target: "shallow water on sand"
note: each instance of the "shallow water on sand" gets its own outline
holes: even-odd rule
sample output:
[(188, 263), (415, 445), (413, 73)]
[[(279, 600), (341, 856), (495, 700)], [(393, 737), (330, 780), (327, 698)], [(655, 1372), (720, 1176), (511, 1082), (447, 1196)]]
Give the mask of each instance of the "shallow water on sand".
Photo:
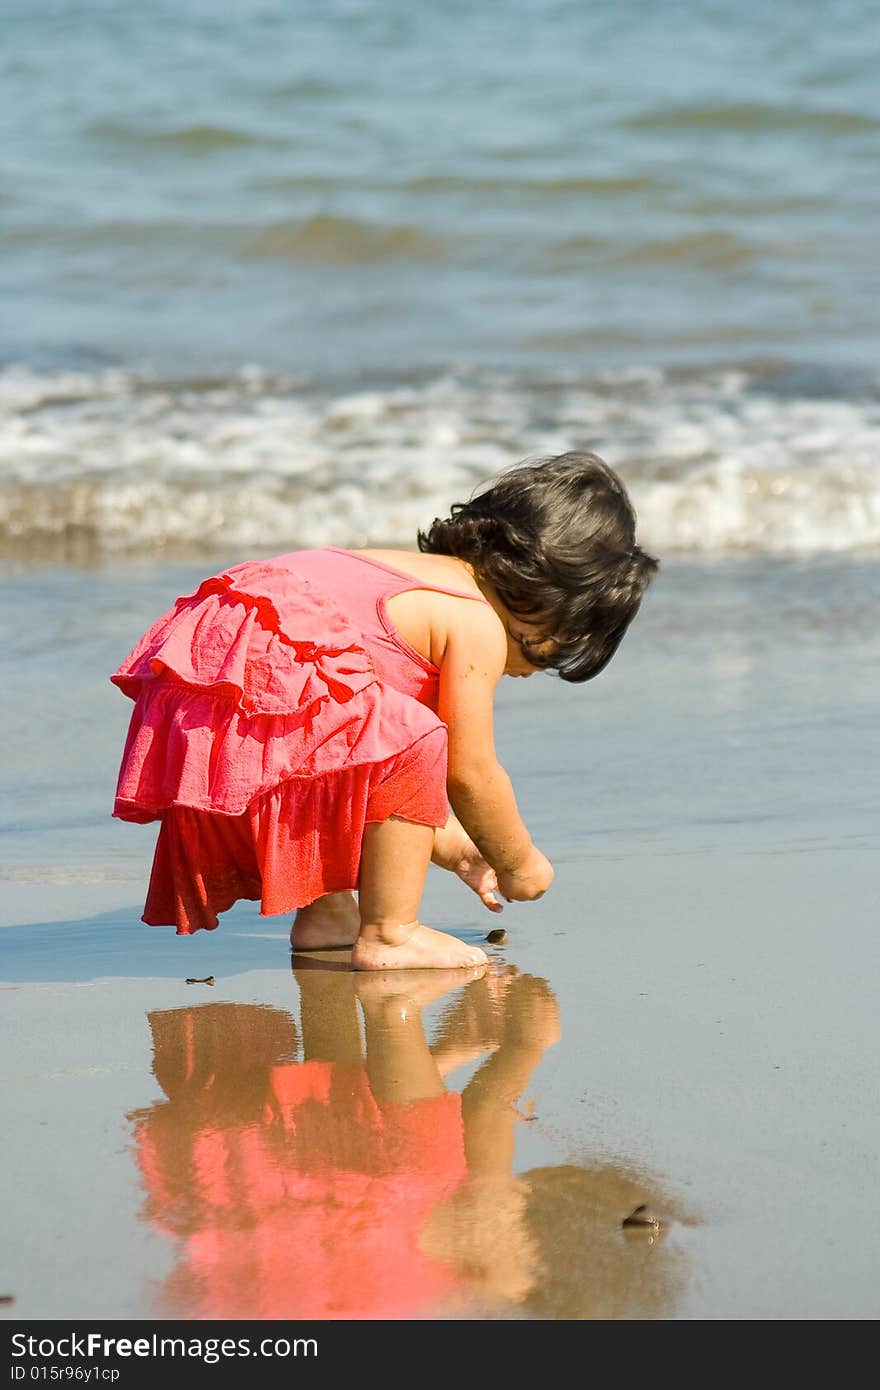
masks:
[[(287, 959), (287, 924), (239, 904), (216, 931), (185, 940), (138, 923), (154, 830), (114, 823), (108, 814), (128, 706), (105, 678), (152, 616), (202, 575), (192, 565), (10, 573), (1, 656), (8, 758), (3, 761), (0, 968), (4, 999), (4, 1182), (17, 1196), (0, 1262), (0, 1285), (17, 1299), (4, 1316), (344, 1316), (357, 1305), (371, 1317), (875, 1317), (873, 1267), (880, 1228), (864, 1201), (880, 1136), (869, 1106), (876, 1041), (876, 781), (880, 568), (862, 559), (668, 561), (615, 661), (594, 684), (570, 689), (545, 677), (501, 686), (497, 734), (527, 821), (558, 870), (553, 889), (540, 903), (505, 908), (508, 937), (485, 980), (361, 980), (340, 956)], [(434, 870), (425, 897), (426, 920), (478, 943), (495, 924), (461, 884)], [(404, 1284), (359, 1283), (389, 1229), (390, 1211)], [(341, 1229), (359, 1257), (341, 1284), (337, 1257)], [(644, 1203), (663, 1224), (632, 1230), (620, 1222)], [(309, 1246), (309, 1267), (278, 1252), (295, 1241)]]

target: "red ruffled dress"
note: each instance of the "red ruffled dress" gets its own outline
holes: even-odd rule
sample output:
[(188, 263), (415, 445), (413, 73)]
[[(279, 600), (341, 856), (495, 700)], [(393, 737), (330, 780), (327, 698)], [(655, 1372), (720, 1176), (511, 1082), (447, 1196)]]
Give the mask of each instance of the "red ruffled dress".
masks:
[(440, 672), (398, 635), (387, 613), (387, 599), (410, 589), (435, 589), (473, 599), (475, 595), (431, 585), (357, 552), (328, 548), (300, 551), (237, 566), (206, 580), (153, 625), (110, 679), (135, 703), (122, 761), (113, 815), (133, 822), (161, 821), (143, 920), (152, 925), (176, 925), (178, 935), (218, 926), (218, 915), (239, 899), (259, 900), (264, 916), (295, 910), (330, 892), (357, 888), (364, 825), (396, 816), (434, 827), (446, 823), (446, 728), (436, 713)]

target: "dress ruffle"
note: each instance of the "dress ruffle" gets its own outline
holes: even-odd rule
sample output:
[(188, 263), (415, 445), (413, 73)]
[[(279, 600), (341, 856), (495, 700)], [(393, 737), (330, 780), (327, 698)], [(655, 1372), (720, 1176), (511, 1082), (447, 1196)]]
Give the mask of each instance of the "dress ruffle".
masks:
[[(204, 581), (194, 595), (179, 599), (172, 610), (153, 625), (110, 679), (126, 694), (135, 700), (146, 682), (167, 675), (186, 685), (227, 695), (244, 714), (303, 714), (316, 703), (330, 698), (344, 702), (377, 679), (359, 631), (304, 577), (270, 563), (248, 562)], [(313, 634), (321, 633), (321, 641), (316, 643)]]
[(123, 756), (114, 814), (129, 821), (150, 821), (172, 805), (235, 815), (241, 814), (255, 798), (292, 777), (313, 777), (366, 764), (386, 764), (441, 723), (435, 714), (415, 700), (379, 683), (359, 632), (323, 593), (283, 564), (284, 557), (272, 563), (247, 563), (203, 582), (194, 595), (184, 597), (148, 631), (110, 679), (136, 703)]

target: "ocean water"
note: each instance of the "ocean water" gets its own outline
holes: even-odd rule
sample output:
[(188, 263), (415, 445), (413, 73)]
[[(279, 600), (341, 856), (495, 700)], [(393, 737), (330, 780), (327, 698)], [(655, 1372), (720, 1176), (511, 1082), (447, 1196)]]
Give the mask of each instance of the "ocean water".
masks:
[(2, 74), (4, 356), (91, 357), (231, 368), (250, 361), (310, 372), (474, 362), (558, 363), (680, 355), (699, 362), (720, 352), (789, 352), (825, 362), (876, 351), (880, 310), (875, 293), (880, 103), (875, 77), (880, 15), (870, 0), (784, 0), (728, 6), (713, 0), (591, 0), (503, 0), (495, 5), (412, 6), (401, 0), (331, 0), (319, 6), (281, 0), (244, 0), (222, 11), (209, 0), (49, 0), (37, 6), (5, 0)]
[(526, 0), (414, 7), (399, 0), (331, 0), (319, 6), (247, 0), (221, 11), (208, 0), (49, 0), (37, 6), (4, 0), (0, 83), (0, 553), (67, 562), (112, 555), (319, 543), (410, 542), (415, 528), (494, 470), (530, 453), (585, 446), (601, 450), (631, 486), (648, 542), (661, 552), (868, 552), (880, 547), (878, 359), (880, 311), (875, 232), (880, 218), (880, 10), (867, 0), (781, 0), (777, 3)]

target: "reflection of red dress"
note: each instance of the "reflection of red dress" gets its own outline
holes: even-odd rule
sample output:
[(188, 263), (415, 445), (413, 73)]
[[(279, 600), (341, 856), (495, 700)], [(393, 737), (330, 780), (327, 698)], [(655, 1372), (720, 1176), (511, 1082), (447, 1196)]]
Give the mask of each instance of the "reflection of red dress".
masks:
[[(459, 1283), (454, 1271), (422, 1252), (419, 1238), (434, 1207), (454, 1191), (466, 1174), (460, 1096), (455, 1092), (406, 1104), (376, 1102), (362, 1066), (310, 1060), (302, 1064), (279, 1064), (270, 1069), (263, 1124), (193, 1125), (191, 1106), (162, 1103), (137, 1123), (139, 1160), (148, 1190), (150, 1219), (186, 1241), (181, 1261), (165, 1288), (168, 1315), (201, 1318), (391, 1319), (427, 1313)], [(188, 1144), (189, 1168), (182, 1173), (180, 1143)]]

